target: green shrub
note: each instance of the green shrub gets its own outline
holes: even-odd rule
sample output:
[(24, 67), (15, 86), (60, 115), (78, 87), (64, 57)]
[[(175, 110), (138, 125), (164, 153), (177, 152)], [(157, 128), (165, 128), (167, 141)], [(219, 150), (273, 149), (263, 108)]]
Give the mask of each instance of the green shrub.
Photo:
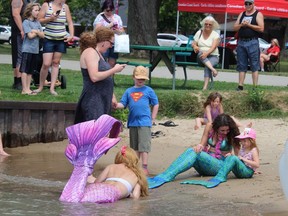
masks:
[(265, 91), (263, 90), (259, 90), (258, 88), (254, 88), (256, 89), (250, 90), (248, 92), (247, 99), (246, 101), (247, 105), (250, 109), (253, 112), (257, 112), (265, 110), (269, 110), (273, 108), (274, 107), (272, 103), (266, 99), (265, 95)]

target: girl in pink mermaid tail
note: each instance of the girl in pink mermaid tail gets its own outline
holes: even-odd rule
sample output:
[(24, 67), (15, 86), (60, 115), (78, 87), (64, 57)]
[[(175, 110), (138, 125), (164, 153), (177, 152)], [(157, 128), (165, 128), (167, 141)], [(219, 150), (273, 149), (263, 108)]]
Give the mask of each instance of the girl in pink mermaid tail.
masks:
[[(66, 129), (69, 141), (69, 143), (65, 150), (65, 154), (69, 161), (73, 164), (74, 168), (69, 180), (68, 181), (63, 190), (59, 200), (65, 202), (83, 202), (106, 203), (110, 203), (128, 197), (138, 198), (141, 196), (148, 196), (148, 187), (146, 177), (139, 165), (139, 160), (134, 150), (124, 146), (121, 149), (117, 154), (115, 158), (115, 164), (107, 166), (97, 179), (93, 179), (93, 183), (89, 183), (91, 180), (91, 175), (96, 162), (104, 154), (111, 148), (117, 144), (120, 140), (119, 134), (121, 129), (122, 124), (116, 119), (108, 115), (102, 115), (96, 120), (92, 120), (73, 125), (67, 128)], [(90, 179), (88, 183), (88, 176), (90, 176)]]
[[(146, 178), (144, 171), (140, 168), (139, 164), (139, 160), (137, 155), (135, 151), (129, 147), (123, 145), (120, 150), (116, 155), (115, 160), (115, 164), (108, 165), (102, 172), (95, 180), (95, 182), (87, 186), (87, 192), (89, 189), (89, 187), (94, 188), (93, 197), (88, 195), (82, 199), (82, 202), (95, 202), (96, 198), (98, 203), (101, 200), (105, 199), (109, 200), (109, 197), (106, 198), (106, 196), (110, 196), (113, 192), (113, 194), (115, 201), (121, 199), (130, 197), (138, 199), (140, 196), (144, 197), (148, 195), (148, 186)], [(107, 191), (111, 191), (111, 194), (107, 194)]]
[[(204, 106), (204, 117), (200, 117), (196, 118), (195, 123), (194, 130), (198, 130), (202, 125), (206, 125), (208, 122), (212, 123), (217, 116), (223, 113), (224, 113), (224, 111), (222, 103), (222, 96), (220, 93), (216, 92), (211, 92), (208, 97), (204, 103), (203, 108)], [(230, 117), (234, 120), (234, 121), (238, 127), (243, 127), (244, 125), (237, 119), (233, 116)], [(252, 126), (252, 122), (251, 122), (247, 124), (246, 127), (250, 128)]]

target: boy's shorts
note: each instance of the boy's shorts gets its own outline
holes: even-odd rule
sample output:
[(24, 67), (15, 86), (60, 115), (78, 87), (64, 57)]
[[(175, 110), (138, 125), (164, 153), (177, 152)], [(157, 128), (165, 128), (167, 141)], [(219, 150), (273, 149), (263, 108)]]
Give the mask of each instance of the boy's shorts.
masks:
[(23, 52), (22, 55), (22, 59), (20, 68), (20, 72), (23, 73), (23, 72), (28, 74), (31, 75), (33, 74), (36, 69), (37, 71), (38, 63), (38, 54), (35, 54)]
[(130, 147), (136, 151), (141, 152), (150, 152), (151, 150), (151, 128), (149, 127), (131, 127), (129, 128), (130, 142)]

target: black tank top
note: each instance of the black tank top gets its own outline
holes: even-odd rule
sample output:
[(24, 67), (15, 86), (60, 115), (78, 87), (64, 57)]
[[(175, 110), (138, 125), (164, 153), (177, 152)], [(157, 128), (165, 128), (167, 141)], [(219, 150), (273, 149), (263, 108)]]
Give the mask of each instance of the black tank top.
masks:
[[(10, 19), (11, 31), (15, 32), (19, 32), (20, 34), (20, 31), (13, 18), (12, 11), (12, 6), (10, 2)], [(36, 0), (37, 1), (33, 0), (22, 0), (23, 4), (20, 12), (20, 16), (21, 16), (23, 22), (23, 16), (22, 18), (25, 9), (28, 3), (29, 4), (30, 2), (33, 3), (38, 1)]]
[[(248, 27), (241, 27), (239, 30), (238, 34), (239, 38), (243, 38), (247, 39), (252, 38), (257, 38), (259, 37), (259, 33), (256, 31)], [(253, 25), (257, 25), (256, 17), (257, 17), (258, 12), (257, 10), (251, 15), (246, 15), (246, 12), (243, 12), (241, 18), (240, 17), (240, 22), (241, 24), (243, 20), (247, 20)]]

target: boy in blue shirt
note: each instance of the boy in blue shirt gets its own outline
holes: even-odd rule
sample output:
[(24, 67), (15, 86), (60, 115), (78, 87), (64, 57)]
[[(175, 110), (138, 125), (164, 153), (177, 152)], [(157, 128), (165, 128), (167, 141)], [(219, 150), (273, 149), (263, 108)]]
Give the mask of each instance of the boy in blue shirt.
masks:
[[(128, 107), (129, 110), (128, 121), (127, 125), (129, 129), (130, 141), (130, 147), (136, 151), (139, 158), (141, 159), (144, 172), (148, 175), (148, 154), (151, 150), (151, 131), (152, 123), (154, 122), (158, 112), (159, 105), (158, 98), (154, 91), (151, 87), (145, 85), (145, 81), (149, 80), (148, 75), (148, 70), (142, 66), (138, 66), (134, 68), (133, 74), (134, 86), (127, 89), (123, 95), (120, 101), (117, 105), (117, 109), (122, 109)], [(150, 106), (152, 106), (152, 114), (151, 111)]]

